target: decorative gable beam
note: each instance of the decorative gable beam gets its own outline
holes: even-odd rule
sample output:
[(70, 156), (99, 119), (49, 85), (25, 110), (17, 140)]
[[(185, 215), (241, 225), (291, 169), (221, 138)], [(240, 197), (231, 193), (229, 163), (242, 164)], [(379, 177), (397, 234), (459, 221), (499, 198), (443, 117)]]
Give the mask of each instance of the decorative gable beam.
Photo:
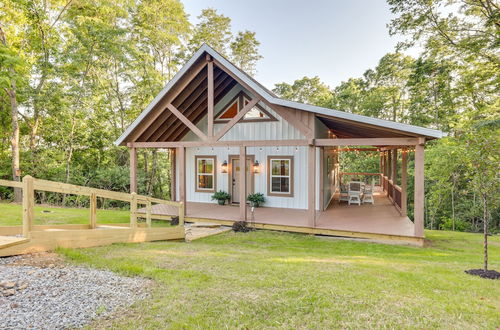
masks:
[[(306, 138), (314, 138), (313, 134), (314, 132), (294, 117), (287, 114), (283, 111), (273, 104), (264, 99), (261, 99), (264, 103), (276, 112), (293, 126), (304, 134)], [(234, 79), (241, 85), (248, 90), (255, 96), (260, 94), (258, 93), (247, 84), (238, 77), (230, 70), (228, 69), (218, 61), (214, 59), (215, 64), (222, 70), (232, 77)]]
[(217, 134), (213, 140), (217, 141), (221, 138), (238, 122), (244, 117), (246, 113), (252, 109), (259, 101), (259, 98), (253, 98), (242, 110), (238, 112), (236, 116), (231, 119)]
[(207, 136), (197, 127), (188, 119), (176, 108), (171, 104), (168, 104), (167, 107), (176, 117), (180, 120), (192, 131), (198, 136), (199, 136), (201, 140), (207, 140)]
[(208, 95), (207, 99), (208, 117), (208, 135), (211, 139), (214, 134), (214, 128), (213, 130), (214, 124), (214, 71), (213, 62), (209, 56), (207, 65), (208, 71), (207, 79), (208, 85), (208, 89), (207, 93)]

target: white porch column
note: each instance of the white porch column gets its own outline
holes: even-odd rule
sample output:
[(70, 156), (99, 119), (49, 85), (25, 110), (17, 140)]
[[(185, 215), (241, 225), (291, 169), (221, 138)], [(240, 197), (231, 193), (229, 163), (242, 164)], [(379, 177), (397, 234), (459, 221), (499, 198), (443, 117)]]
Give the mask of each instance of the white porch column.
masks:
[(246, 190), (247, 192), (246, 186), (247, 182), (246, 181), (246, 149), (245, 145), (240, 147), (239, 162), (240, 169), (239, 174), (239, 199), (240, 221), (247, 221), (247, 210), (246, 197), (247, 199)]
[(309, 227), (315, 227), (316, 223), (316, 208), (315, 210), (316, 202), (315, 204), (316, 198), (316, 147), (311, 144), (308, 148), (308, 208), (308, 223)]
[(424, 143), (415, 145), (415, 174), (414, 181), (415, 179), (414, 204), (414, 220), (415, 236), (423, 237), (424, 233)]

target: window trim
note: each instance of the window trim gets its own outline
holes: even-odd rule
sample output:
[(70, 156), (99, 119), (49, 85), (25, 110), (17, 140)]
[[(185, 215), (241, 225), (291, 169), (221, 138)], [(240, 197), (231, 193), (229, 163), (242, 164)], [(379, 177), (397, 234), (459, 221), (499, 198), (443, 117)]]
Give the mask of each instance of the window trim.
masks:
[[(217, 183), (217, 157), (212, 155), (195, 155), (195, 167), (194, 176), (195, 192), (208, 193), (213, 193), (216, 191)], [(201, 159), (212, 159), (213, 161), (213, 187), (212, 189), (200, 188), (198, 186), (198, 175), (199, 177), (198, 168), (198, 160), (200, 160)], [(203, 174), (206, 175), (211, 175), (209, 174)]]
[[(294, 156), (278, 155), (268, 155), (267, 158), (267, 196), (284, 197), (294, 197)], [(271, 169), (271, 160), (289, 160), (290, 162), (289, 181), (290, 191), (287, 193), (274, 192), (271, 190), (272, 186), (271, 184), (272, 180)]]
[[(228, 102), (222, 108), (214, 117), (214, 123), (218, 124), (225, 123), (229, 122), (232, 118), (220, 118), (220, 116), (228, 110), (228, 108), (236, 102), (237, 102), (237, 112), (240, 112), (243, 108), (244, 101), (242, 100), (245, 98), (250, 101), (252, 98), (247, 95), (244, 91), (240, 91)], [(239, 121), (240, 123), (257, 122), (266, 122), (279, 121), (276, 118), (259, 104), (257, 103), (254, 107), (259, 108), (257, 109), (269, 117), (260, 119), (256, 118), (252, 119), (247, 119), (243, 118)]]

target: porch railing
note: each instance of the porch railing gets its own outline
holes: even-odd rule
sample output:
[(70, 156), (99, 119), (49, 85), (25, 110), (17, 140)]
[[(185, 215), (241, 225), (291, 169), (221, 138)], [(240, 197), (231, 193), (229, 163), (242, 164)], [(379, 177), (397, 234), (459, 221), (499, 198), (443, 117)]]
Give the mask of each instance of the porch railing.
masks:
[(401, 212), (402, 208), (402, 188), (387, 177), (382, 174), (381, 175), (382, 185), (384, 192), (386, 192), (388, 197), (392, 203), (396, 206), (397, 210)]
[[(35, 198), (35, 190), (87, 196), (90, 198), (90, 210), (89, 221), (91, 229), (96, 228), (97, 216), (97, 197), (121, 201), (130, 203), (130, 228), (137, 228), (137, 219), (140, 217), (146, 219), (146, 227), (151, 228), (151, 219), (164, 219), (165, 215), (155, 215), (152, 211), (152, 203), (172, 205), (178, 207), (179, 221), (180, 226), (184, 225), (185, 211), (185, 206), (183, 202), (169, 201), (133, 193), (118, 192), (52, 181), (36, 179), (28, 175), (23, 178), (22, 182), (4, 180), (0, 180), (0, 186), (4, 186), (22, 189), (23, 223), (22, 222), (23, 230), (22, 232), (24, 237), (29, 237), (29, 233), (33, 230)], [(138, 205), (146, 205), (146, 213), (137, 213)]]

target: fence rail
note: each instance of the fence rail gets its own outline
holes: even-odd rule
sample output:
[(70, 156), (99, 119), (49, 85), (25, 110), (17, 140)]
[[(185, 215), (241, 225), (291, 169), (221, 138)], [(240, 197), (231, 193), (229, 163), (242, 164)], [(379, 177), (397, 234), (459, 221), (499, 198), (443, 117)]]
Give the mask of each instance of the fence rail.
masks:
[[(97, 197), (117, 200), (130, 203), (130, 226), (134, 228), (137, 227), (137, 217), (144, 217), (146, 220), (147, 227), (151, 227), (151, 220), (156, 218), (165, 220), (165, 216), (156, 216), (152, 212), (152, 203), (177, 206), (179, 210), (179, 225), (183, 225), (185, 216), (185, 207), (183, 202), (169, 201), (157, 198), (131, 193), (118, 192), (52, 181), (39, 179), (34, 178), (28, 175), (23, 178), (22, 182), (4, 180), (0, 180), (0, 186), (4, 186), (18, 188), (22, 188), (23, 222), (23, 237), (29, 237), (29, 233), (33, 230), (35, 197), (34, 194), (35, 190), (40, 191), (45, 191), (68, 194), (81, 195), (90, 197), (90, 214), (89, 218), (90, 228), (95, 228), (97, 220)], [(137, 212), (138, 205), (146, 205), (146, 210), (145, 216)]]

